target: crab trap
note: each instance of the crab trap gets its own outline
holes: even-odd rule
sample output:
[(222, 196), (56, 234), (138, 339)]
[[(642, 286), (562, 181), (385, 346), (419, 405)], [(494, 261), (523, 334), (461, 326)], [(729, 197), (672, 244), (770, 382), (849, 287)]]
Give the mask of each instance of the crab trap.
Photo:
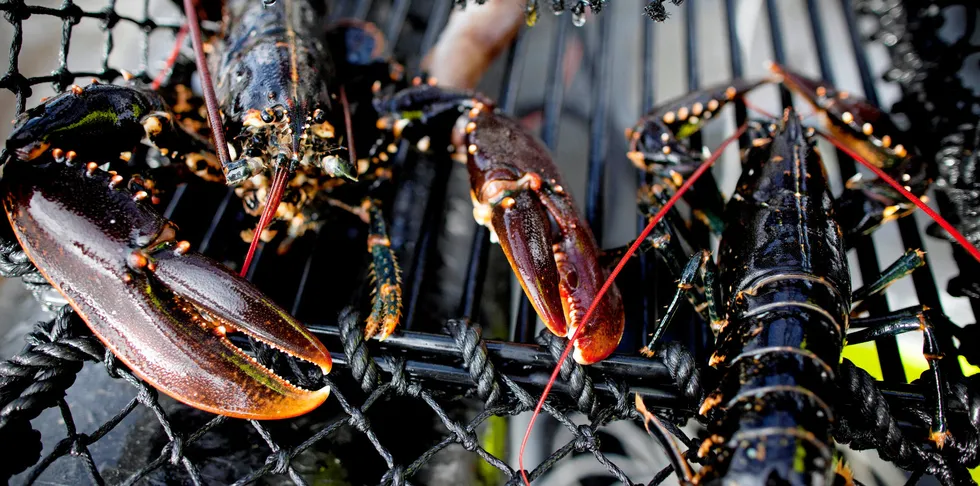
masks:
[[(53, 125), (75, 116), (83, 120), (64, 129), (98, 126), (71, 140), (89, 151), (52, 146), (51, 130), (30, 129), (31, 140), (7, 143), (2, 155), (6, 222), (0, 232), (0, 350), (0, 473), (11, 484), (226, 484), (524, 484), (518, 456), (531, 414), (568, 342), (538, 320), (550, 311), (574, 323), (603, 280), (581, 269), (612, 267), (690, 172), (668, 164), (720, 157), (667, 220), (677, 233), (655, 233), (614, 279), (622, 304), (596, 311), (611, 322), (621, 314), (622, 336), (611, 356), (581, 341), (575, 358), (566, 357), (523, 455), (524, 472), (532, 484), (676, 484), (685, 469), (702, 482), (818, 477), (834, 484), (973, 484), (980, 458), (980, 398), (975, 384), (980, 286), (978, 261), (928, 216), (879, 186), (847, 151), (919, 155), (929, 183), (920, 195), (975, 246), (980, 242), (980, 185), (975, 178), (980, 130), (980, 9), (974, 2), (930, 0), (721, 0), (532, 2), (518, 8), (522, 28), (479, 68), (480, 97), (436, 94), (437, 50), (472, 49), (473, 39), (446, 27), (451, 15), (476, 14), (487, 5), (445, 0), (229, 0), (231, 10), (258, 12), (225, 26), (220, 2), (200, 2), (192, 27), (179, 0), (0, 0), (0, 33), (10, 44), (7, 70), (0, 78), (0, 111), (21, 124), (1, 134), (18, 141), (30, 108), (60, 105), (57, 96), (101, 95), (100, 102), (47, 115)], [(834, 265), (861, 302), (841, 315), (866, 342), (846, 347), (830, 371), (808, 382), (766, 359), (763, 347), (745, 355), (741, 386), (763, 371), (772, 379), (748, 395), (741, 428), (733, 429), (716, 389), (724, 382), (724, 326), (703, 297), (684, 298), (677, 289), (713, 287), (680, 279), (704, 274), (686, 260), (702, 248), (731, 259), (723, 241), (752, 219), (710, 212), (711, 191), (741, 200), (767, 197), (736, 182), (757, 149), (780, 146), (799, 121), (823, 131), (821, 112), (855, 126), (864, 137), (839, 146), (813, 137), (827, 169), (806, 173), (806, 182), (824, 178), (835, 198), (848, 190), (873, 194), (868, 202), (810, 214), (854, 223), (841, 258), (808, 266), (813, 276), (774, 276), (833, 289), (821, 272)], [(325, 41), (348, 47), (329, 54), (346, 91), (286, 99), (277, 110), (248, 112), (248, 106), (276, 98), (250, 84), (273, 70), (241, 46), (279, 35), (295, 57), (284, 79), (308, 93), (320, 93), (308, 35), (327, 24)], [(252, 262), (239, 279), (263, 205), (278, 185), (250, 160), (272, 159), (280, 154), (310, 153), (333, 178), (301, 173), (286, 183), (276, 225), (259, 232)], [(233, 171), (203, 147), (214, 147), (196, 50), (207, 56), (224, 118), (238, 117), (249, 136), (231, 140)], [(769, 77), (768, 60), (822, 83), (807, 99), (806, 82), (755, 86), (744, 98), (736, 81)], [(807, 335), (791, 361), (805, 367), (833, 330)], [(154, 141), (115, 151), (130, 119)], [(137, 372), (132, 365), (175, 353), (186, 366)], [(772, 258), (833, 252), (805, 238), (800, 250), (776, 249)], [(648, 127), (693, 126), (712, 118), (699, 133), (665, 132), (645, 140)], [(142, 315), (173, 323), (156, 341), (139, 323)], [(476, 170), (474, 160), (527, 171), (510, 178)], [(717, 95), (662, 109), (680, 96), (720, 85)], [(313, 109), (297, 124), (295, 104), (351, 115), (337, 123)], [(890, 113), (833, 110), (857, 99)], [(167, 290), (138, 290), (145, 272), (153, 273)], [(122, 200), (88, 192), (95, 187), (130, 191)], [(646, 348), (662, 319), (671, 321), (656, 348)], [(562, 290), (526, 290), (560, 278), (547, 272), (561, 272)], [(915, 330), (897, 337), (874, 323), (894, 315), (889, 328)], [(267, 335), (251, 319), (294, 329)], [(639, 169), (650, 160), (669, 165), (668, 175)], [(448, 103), (463, 122), (438, 125)], [(22, 158), (62, 168), (35, 174)], [(878, 279), (898, 259), (914, 269), (891, 267), (902, 278)], [(365, 339), (365, 322), (387, 335), (386, 339)], [(304, 391), (330, 388), (321, 406)], [(289, 9), (287, 26), (274, 25), (276, 9)], [(506, 19), (486, 16), (484, 26), (505, 29)], [(473, 219), (481, 216), (510, 235), (497, 234)], [(921, 181), (907, 171), (901, 182), (913, 191)], [(557, 252), (550, 267), (530, 253)], [(111, 246), (138, 239), (138, 253)], [(589, 252), (587, 225), (602, 251)], [(500, 189), (500, 198), (479, 200), (489, 187)], [(560, 177), (541, 163), (550, 152)], [(240, 409), (217, 416), (206, 405)], [(396, 99), (391, 83), (415, 94)], [(176, 224), (177, 241), (156, 213)], [(224, 394), (229, 382), (251, 393)], [(445, 72), (472, 64), (457, 57)], [(648, 126), (636, 121), (659, 106)], [(670, 260), (673, 239), (684, 260)], [(323, 375), (321, 349), (333, 359)], [(153, 96), (115, 88), (136, 85)], [(797, 456), (781, 457), (792, 439)], [(570, 194), (579, 205), (559, 210)], [(514, 275), (522, 257), (526, 279)], [(494, 184), (470, 189), (479, 177)], [(241, 42), (217, 45), (226, 34)], [(874, 281), (889, 289), (867, 292)]]

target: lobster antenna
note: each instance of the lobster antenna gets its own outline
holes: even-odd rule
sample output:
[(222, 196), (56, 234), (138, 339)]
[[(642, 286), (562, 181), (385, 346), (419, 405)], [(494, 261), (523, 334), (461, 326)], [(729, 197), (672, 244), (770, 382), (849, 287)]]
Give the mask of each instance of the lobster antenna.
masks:
[(196, 9), (195, 0), (184, 0), (184, 7), (191, 36), (192, 43), (195, 53), (195, 60), (200, 77), (207, 109), (209, 125), (214, 139), (218, 156), (222, 167), (228, 167), (231, 163), (223, 128), (220, 113), (212, 79), (208, 68), (203, 46), (200, 24)]
[(174, 46), (165, 63), (164, 67), (153, 81), (151, 84), (151, 89), (155, 91), (159, 89), (167, 75), (172, 72), (174, 66), (185, 38), (188, 31), (188, 26), (185, 22), (176, 33)]
[(882, 180), (883, 180), (913, 203), (956, 239), (959, 244), (975, 259), (980, 263), (980, 251), (969, 240), (944, 218), (909, 191), (897, 181), (882, 170), (837, 140), (822, 131), (816, 130), (820, 135), (829, 141), (839, 149), (872, 171)]
[(342, 83), (339, 88), (340, 92), (340, 98), (343, 109), (347, 134), (348, 150), (351, 166), (357, 171), (357, 165), (354, 141), (353, 136), (353, 128), (351, 122), (351, 117), (349, 105), (344, 86)]
[[(685, 485), (690, 485), (694, 484), (694, 477), (690, 466), (676, 442), (656, 415), (650, 412), (646, 407), (641, 396), (637, 393), (635, 396), (635, 409), (644, 417), (644, 425), (648, 433), (658, 439), (667, 451), (669, 452), (670, 460), (677, 474), (680, 484)], [(652, 431), (649, 425), (652, 421), (655, 427)]]
[(279, 163), (276, 167), (273, 179), (271, 190), (266, 202), (266, 206), (262, 212), (240, 272), (240, 276), (244, 278), (247, 273), (261, 238), (262, 231), (269, 224), (276, 213), (284, 191), (287, 180), (291, 171), (286, 164)]
[(539, 414), (552, 387), (556, 381), (562, 365), (568, 357), (579, 334), (585, 327), (600, 302), (623, 268), (653, 229), (667, 213), (693, 185), (714, 163), (720, 156), (728, 145), (740, 137), (747, 130), (747, 125), (743, 124), (737, 131), (716, 148), (715, 152), (700, 165), (650, 221), (621, 259), (604, 283), (586, 313), (580, 324), (575, 330), (569, 340), (535, 408), (525, 433), (519, 452), (519, 464), (521, 475), (525, 485), (530, 486), (523, 463), (524, 452), (536, 419)]

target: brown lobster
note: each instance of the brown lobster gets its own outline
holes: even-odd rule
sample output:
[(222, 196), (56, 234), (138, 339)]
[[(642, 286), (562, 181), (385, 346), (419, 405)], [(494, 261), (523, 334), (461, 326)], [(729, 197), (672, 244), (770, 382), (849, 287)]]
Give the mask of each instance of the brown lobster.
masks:
[[(500, 113), (489, 99), (474, 92), (437, 87), (417, 79), (415, 86), (376, 101), (380, 127), (391, 129), (396, 137), (420, 140), (430, 137), (422, 146), (451, 147), (453, 159), (466, 164), (469, 173), (475, 220), (493, 231), (536, 312), (551, 332), (564, 337), (572, 337), (608, 274), (599, 263), (600, 249), (587, 224), (582, 221), (570, 195), (564, 188), (560, 174), (545, 146), (512, 119)], [(574, 357), (580, 364), (591, 364), (606, 358), (616, 349), (622, 336), (625, 318), (621, 296), (614, 285), (598, 307), (593, 321), (579, 333), (574, 343)]]

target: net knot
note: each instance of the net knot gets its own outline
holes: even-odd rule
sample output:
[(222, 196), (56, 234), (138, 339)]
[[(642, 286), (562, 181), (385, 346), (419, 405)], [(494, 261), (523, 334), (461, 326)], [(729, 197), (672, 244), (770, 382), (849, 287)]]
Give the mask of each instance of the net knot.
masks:
[(580, 425), (577, 429), (576, 438), (574, 444), (575, 450), (578, 452), (583, 452), (587, 450), (591, 452), (597, 452), (599, 445), (599, 440), (595, 435), (591, 427), (587, 425)]
[(182, 437), (176, 434), (174, 434), (170, 443), (170, 451), (169, 449), (170, 456), (169, 460), (170, 464), (175, 465), (179, 465), (183, 457), (183, 448), (184, 442)]
[(400, 486), (406, 484), (404, 473), (404, 468), (400, 465), (396, 465), (391, 468), (390, 472), (391, 480), (391, 484), (394, 486)]
[(476, 434), (471, 431), (465, 431), (465, 430), (461, 432), (457, 430), (456, 435), (462, 446), (468, 451), (472, 452), (476, 451), (479, 446), (479, 442), (476, 436)]
[(271, 455), (266, 458), (266, 464), (274, 463), (274, 465), (271, 472), (278, 475), (285, 474), (289, 469), (291, 457), (290, 451), (286, 449), (278, 449)]
[(388, 360), (391, 364), (391, 372), (392, 376), (390, 384), (399, 395), (404, 395), (416, 397), (422, 392), (421, 387), (417, 384), (411, 383), (405, 373), (405, 359), (399, 359), (397, 360)]
[(80, 456), (84, 455), (87, 449), (88, 437), (86, 434), (83, 433), (74, 435), (71, 445), (70, 450), (70, 454), (74, 456)]

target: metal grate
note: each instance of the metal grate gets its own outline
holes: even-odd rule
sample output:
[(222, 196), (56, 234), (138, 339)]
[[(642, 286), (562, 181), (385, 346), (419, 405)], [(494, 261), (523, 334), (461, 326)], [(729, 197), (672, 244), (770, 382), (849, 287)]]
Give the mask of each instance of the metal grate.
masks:
[[(438, 475), (430, 465), (458, 445), (504, 473), (489, 482), (518, 481), (515, 460), (477, 438), (492, 416), (516, 415), (532, 408), (564, 341), (541, 331), (529, 303), (521, 294), (512, 307), (509, 270), (489, 241), (488, 231), (469, 219), (455, 227), (451, 215), (470, 204), (466, 192), (457, 188), (461, 169), (442, 159), (428, 159), (403, 150), (394, 158), (400, 177), (393, 199), (391, 235), (403, 268), (405, 313), (400, 332), (383, 343), (360, 341), (357, 312), (366, 294), (349, 283), (364, 280), (367, 261), (349, 255), (363, 255), (364, 228), (343, 219), (295, 243), (287, 255), (261, 249), (247, 277), (311, 328), (330, 349), (337, 365), (329, 380), (334, 392), (321, 410), (287, 423), (249, 423), (207, 415), (162, 398), (116, 363), (75, 317), (64, 311), (29, 337), (29, 349), (0, 367), (0, 443), (25, 443), (2, 467), (15, 468), (14, 483), (86, 477), (93, 482), (278, 482), (281, 474), (298, 483), (341, 478), (349, 483), (433, 483)], [(503, 77), (483, 83), (505, 111), (520, 116), (541, 114), (540, 136), (552, 150), (565, 155), (575, 141), (558, 137), (568, 124), (587, 133), (589, 142), (577, 158), (563, 159), (563, 169), (584, 171), (579, 198), (598, 240), (609, 243), (635, 234), (632, 192), (638, 177), (623, 156), (621, 128), (665, 96), (658, 70), (668, 52), (687, 67), (681, 86), (691, 91), (706, 83), (703, 17), (722, 20), (729, 71), (725, 77), (750, 74), (738, 27), (740, 9), (765, 8), (773, 60), (796, 67), (786, 45), (790, 36), (779, 14), (789, 1), (687, 0), (665, 24), (634, 22), (644, 35), (637, 58), (624, 62), (614, 54), (627, 35), (613, 16), (642, 9), (642, 5), (612, 4), (580, 30), (563, 17), (523, 31), (499, 65)], [(572, 437), (560, 445), (541, 439), (537, 456), (547, 458), (528, 476), (542, 479), (567, 456), (591, 453), (611, 478), (657, 484), (670, 475), (669, 467), (650, 477), (631, 477), (598, 440), (603, 428), (612, 421), (638, 419), (628, 395), (639, 393), (660, 412), (681, 420), (691, 415), (700, 391), (690, 385), (690, 375), (678, 376), (691, 352), (698, 364), (708, 361), (708, 335), (701, 325), (676, 326), (672, 339), (680, 344), (652, 361), (637, 354), (674, 286), (655, 258), (640, 257), (618, 280), (627, 308), (627, 330), (618, 355), (587, 369), (568, 362), (547, 411)], [(114, 1), (102, 10), (86, 10), (70, 0), (55, 8), (31, 6), (20, 0), (5, 0), (0, 8), (14, 28), (10, 66), (0, 85), (15, 94), (19, 113), (36, 86), (52, 82), (56, 91), (89, 76), (114, 82), (121, 67), (110, 65), (114, 27), (131, 23), (141, 30), (143, 54), (135, 75), (150, 80), (150, 36), (160, 30), (173, 32), (180, 24), (118, 15)], [(181, 226), (181, 234), (209, 256), (236, 264), (246, 250), (237, 233), (249, 224), (231, 190), (192, 179), (176, 186), (160, 207)], [(453, 4), (439, 0), (349, 1), (340, 3), (333, 14), (377, 21), (412, 73), (438, 36)], [(805, 7), (820, 76), (836, 82), (827, 25), (843, 26), (864, 95), (876, 103), (878, 90), (851, 1), (798, 0)], [(42, 15), (63, 20), (60, 66), (52, 75), (27, 77), (17, 71), (24, 24)], [(902, 425), (914, 430), (915, 414), (924, 399), (923, 385), (907, 385), (896, 340), (890, 337), (876, 342), (884, 383), (880, 384), (893, 409), (908, 410)], [(101, 66), (89, 71), (69, 71), (67, 59), (73, 27), (84, 18), (100, 20), (107, 29)], [(879, 274), (878, 255), (871, 237), (856, 245), (857, 278), (867, 281)], [(930, 265), (913, 276), (915, 297), (924, 305), (943, 308)], [(18, 256), (15, 247), (6, 247), (0, 271), (25, 277), (42, 294), (45, 284)], [(619, 79), (624, 73), (641, 78), (635, 106), (624, 108)], [(924, 246), (916, 219), (898, 222), (903, 248)], [(567, 52), (581, 46), (584, 68), (569, 86), (564, 85)], [(106, 406), (92, 390), (104, 387), (126, 398), (115, 408)], [(542, 74), (528, 61), (542, 44), (549, 46)], [(704, 135), (708, 146), (731, 129), (719, 123)], [(839, 154), (841, 176), (845, 179), (857, 172), (852, 162)], [(683, 46), (679, 50), (664, 38), (683, 26)], [(946, 376), (962, 377), (957, 361), (943, 360)], [(955, 349), (949, 329), (940, 329), (940, 343), (951, 352)], [(888, 310), (884, 296), (869, 303), (872, 314)], [(739, 125), (747, 116), (741, 104), (734, 111)], [(455, 288), (458, 301), (446, 303), (447, 288)], [(544, 85), (526, 82), (535, 74), (544, 76)], [(588, 423), (573, 419), (574, 411), (587, 415)], [(701, 244), (710, 245), (706, 232), (700, 230)], [(724, 185), (724, 168), (715, 172)], [(781, 103), (793, 101), (783, 90)]]

